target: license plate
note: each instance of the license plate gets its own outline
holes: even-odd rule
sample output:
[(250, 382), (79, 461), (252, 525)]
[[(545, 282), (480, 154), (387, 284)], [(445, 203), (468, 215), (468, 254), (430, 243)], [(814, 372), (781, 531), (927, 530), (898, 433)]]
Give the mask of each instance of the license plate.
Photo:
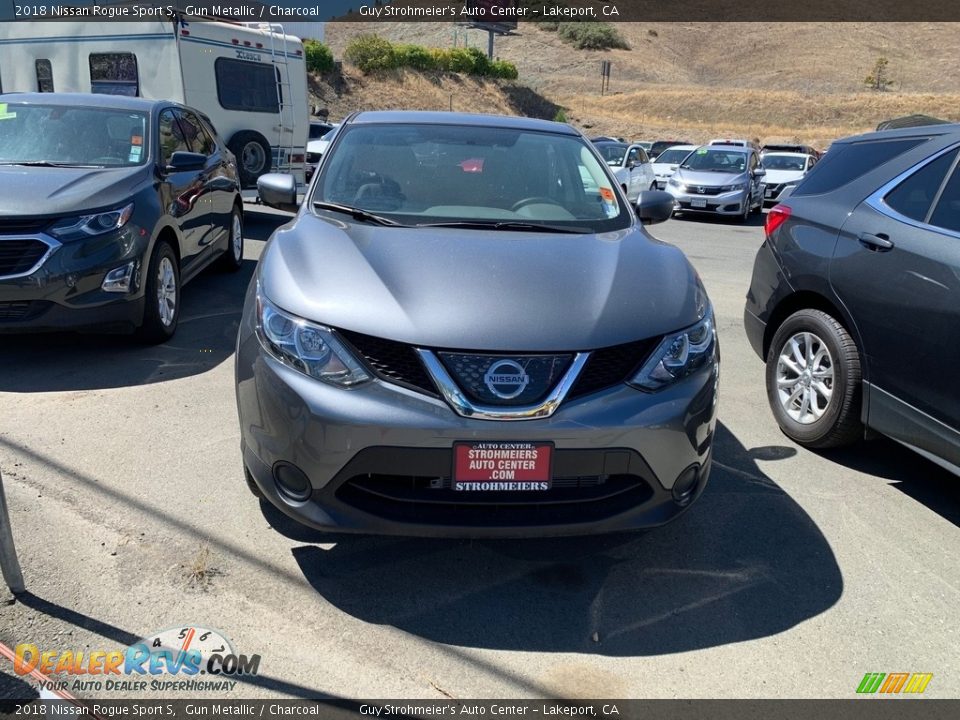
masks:
[(454, 444), (453, 490), (466, 492), (541, 491), (549, 490), (552, 482), (552, 460), (554, 445), (550, 442), (459, 442)]
[(692, 198), (691, 201), (691, 207), (696, 208), (706, 208), (707, 203), (706, 199), (702, 198)]

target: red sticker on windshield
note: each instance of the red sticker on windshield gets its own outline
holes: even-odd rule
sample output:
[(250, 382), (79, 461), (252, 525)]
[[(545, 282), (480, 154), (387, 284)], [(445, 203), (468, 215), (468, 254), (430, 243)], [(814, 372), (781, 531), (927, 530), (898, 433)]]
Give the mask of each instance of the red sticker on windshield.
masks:
[(137, 146), (142, 145), (143, 140), (142, 136), (135, 135), (131, 137), (131, 145), (133, 145)]
[(611, 203), (614, 202), (614, 195), (613, 191), (609, 188), (605, 187), (601, 187), (600, 192), (601, 198), (606, 201)]

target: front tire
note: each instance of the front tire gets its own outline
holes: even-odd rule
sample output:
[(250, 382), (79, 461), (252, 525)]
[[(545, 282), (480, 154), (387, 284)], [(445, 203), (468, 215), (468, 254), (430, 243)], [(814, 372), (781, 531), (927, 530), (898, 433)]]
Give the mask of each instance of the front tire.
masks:
[(860, 420), (862, 397), (862, 378), (859, 352), (850, 334), (833, 316), (819, 310), (805, 309), (790, 315), (778, 329), (771, 343), (766, 365), (766, 385), (769, 404), (782, 431), (795, 442), (806, 447), (822, 449), (850, 444), (863, 437), (864, 428)]
[(236, 272), (242, 267), (243, 261), (244, 242), (243, 235), (243, 223), (242, 212), (235, 206), (231, 214), (229, 233), (228, 247), (219, 260), (219, 268), (227, 272)]
[(170, 244), (165, 240), (158, 240), (154, 248), (147, 270), (145, 292), (145, 304), (143, 321), (136, 334), (140, 341), (150, 344), (157, 344), (167, 341), (174, 335), (178, 323), (180, 308), (180, 273), (177, 258)]

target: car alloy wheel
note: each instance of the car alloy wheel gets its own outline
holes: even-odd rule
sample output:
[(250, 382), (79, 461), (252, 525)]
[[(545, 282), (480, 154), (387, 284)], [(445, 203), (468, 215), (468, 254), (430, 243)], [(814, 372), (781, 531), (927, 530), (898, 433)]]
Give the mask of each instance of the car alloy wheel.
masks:
[(159, 263), (157, 274), (157, 291), (158, 315), (162, 324), (166, 327), (170, 327), (176, 318), (177, 294), (177, 284), (172, 262), (170, 258), (164, 256)]
[(778, 423), (784, 433), (799, 444), (816, 448), (825, 448), (848, 444), (864, 436), (860, 415), (862, 391), (860, 357), (856, 344), (844, 326), (827, 312), (805, 308), (792, 314), (778, 328), (771, 342), (767, 361), (766, 384), (769, 404)]

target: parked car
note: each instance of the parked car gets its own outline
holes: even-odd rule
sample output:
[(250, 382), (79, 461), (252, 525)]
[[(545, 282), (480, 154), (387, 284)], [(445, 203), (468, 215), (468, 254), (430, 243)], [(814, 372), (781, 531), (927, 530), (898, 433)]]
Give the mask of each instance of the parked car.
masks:
[(653, 143), (649, 151), (649, 156), (654, 162), (663, 151), (671, 147), (682, 145), (691, 144), (687, 141), (681, 140), (658, 140)]
[(231, 271), (240, 268), (243, 255), (243, 214), (236, 160), (201, 113), (176, 103), (108, 95), (27, 93), (0, 95), (0, 319), (0, 332), (71, 329), (137, 331), (142, 340), (160, 342), (174, 335), (180, 313), (181, 285), (215, 261)]
[(632, 144), (638, 145), (644, 149), (649, 155), (649, 153), (653, 145), (653, 141), (634, 141)]
[(774, 204), (791, 192), (803, 178), (807, 172), (813, 168), (817, 161), (815, 156), (808, 154), (781, 152), (770, 152), (762, 156), (762, 162), (766, 172), (764, 180), (764, 205), (770, 205)]
[(611, 169), (630, 202), (635, 202), (641, 191), (657, 189), (652, 167), (646, 151), (639, 145), (629, 145), (625, 143), (604, 141), (593, 143), (596, 148)]
[(766, 144), (760, 148), (761, 161), (768, 153), (797, 153), (810, 155), (818, 159), (822, 153), (809, 145), (795, 144)]
[(317, 140), (321, 138), (332, 129), (333, 129), (334, 125), (328, 122), (319, 120), (311, 120), (310, 123), (308, 135), (308, 142), (311, 140)]
[(707, 145), (729, 146), (738, 147), (751, 148), (759, 152), (760, 148), (756, 141), (745, 139), (739, 139), (735, 138), (731, 139), (718, 138), (710, 141)]
[[(246, 299), (238, 340), (236, 380), (244, 462), (250, 487), (294, 519), (317, 528), (410, 535), (498, 536), (581, 534), (660, 525), (677, 516), (699, 495), (709, 474), (716, 416), (718, 350), (711, 304), (694, 269), (677, 248), (652, 239), (642, 225), (669, 219), (673, 202), (664, 192), (643, 192), (633, 210), (591, 144), (569, 125), (524, 118), (425, 112), (364, 112), (347, 118), (296, 218), (268, 240)], [(272, 174), (261, 179), (260, 194), (279, 208), (295, 202), (293, 178)], [(582, 170), (595, 179), (596, 191), (583, 188)]]
[(339, 122), (330, 126), (328, 130), (319, 138), (308, 141), (306, 149), (306, 179), (308, 183), (311, 179), (325, 151), (334, 137), (339, 124)]
[(744, 223), (751, 213), (762, 210), (764, 167), (760, 164), (758, 151), (748, 147), (718, 145), (720, 146), (702, 146), (691, 153), (667, 182), (667, 190), (675, 197), (677, 213), (706, 213), (737, 217)]
[(698, 146), (694, 145), (677, 145), (666, 149), (662, 152), (652, 164), (652, 168), (654, 173), (657, 189), (664, 190), (670, 177), (675, 173), (678, 167), (688, 156), (692, 151), (696, 150)]
[(784, 202), (767, 215), (766, 238), (757, 255), (744, 315), (748, 340), (766, 364), (767, 396), (775, 418), (785, 434), (802, 445), (821, 449), (863, 439), (866, 429), (890, 437), (956, 473), (960, 471), (960, 347), (955, 335), (960, 319), (960, 125), (933, 125), (878, 132), (838, 141)]

